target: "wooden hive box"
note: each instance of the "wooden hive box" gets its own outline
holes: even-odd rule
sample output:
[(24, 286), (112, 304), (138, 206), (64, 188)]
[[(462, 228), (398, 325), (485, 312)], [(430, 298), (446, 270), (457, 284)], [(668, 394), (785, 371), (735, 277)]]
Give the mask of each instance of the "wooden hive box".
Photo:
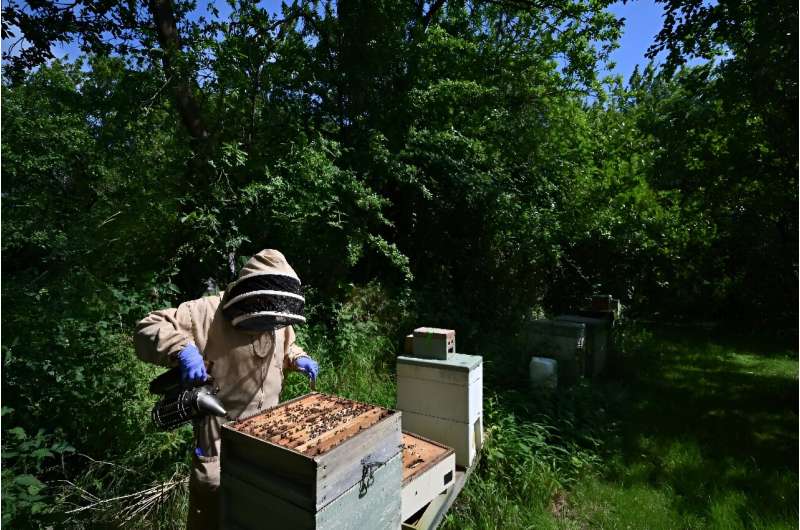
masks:
[(308, 529), (355, 528), (396, 529), (401, 525), (402, 440), (400, 412), (319, 393), (312, 393), (279, 405), (256, 415), (226, 424), (222, 427), (221, 488), (223, 528), (258, 529), (266, 527)]
[(409, 432), (403, 432), (403, 471), (402, 494), (402, 520), (405, 521), (421, 509), (442, 492), (454, 483), (455, 473), (455, 453), (453, 449)]
[(536, 320), (527, 324), (524, 335), (524, 345), (529, 354), (537, 356), (555, 359), (558, 363), (558, 383), (568, 385), (574, 383), (585, 373), (585, 347), (586, 327), (584, 323), (548, 320)]
[(397, 408), (403, 412), (403, 428), (449, 446), (455, 449), (457, 464), (465, 467), (471, 464), (483, 442), (482, 409), (483, 388), (482, 375), (482, 357), (455, 353), (449, 360), (428, 359), (402, 356), (397, 357)]
[(589, 377), (595, 377), (604, 371), (607, 360), (609, 337), (611, 322), (608, 318), (596, 318), (578, 315), (561, 315), (556, 318), (556, 321), (568, 323), (581, 324), (585, 326), (586, 332), (586, 343), (584, 348), (586, 353), (585, 368), (585, 375)]
[(450, 358), (455, 352), (455, 331), (453, 330), (428, 327), (421, 327), (414, 330), (413, 335), (413, 350), (409, 355), (426, 358), (445, 360)]
[(602, 295), (595, 295), (591, 297), (590, 306), (592, 310), (597, 311), (610, 311), (611, 309), (612, 296), (607, 294)]

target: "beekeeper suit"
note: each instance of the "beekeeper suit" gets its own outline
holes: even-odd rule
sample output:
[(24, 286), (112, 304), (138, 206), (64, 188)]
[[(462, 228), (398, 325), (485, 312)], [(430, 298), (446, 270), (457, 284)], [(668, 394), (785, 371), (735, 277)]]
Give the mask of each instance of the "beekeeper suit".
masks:
[[(295, 342), (295, 333), (291, 325), (305, 322), (303, 315), (304, 298), (301, 293), (300, 280), (281, 253), (275, 250), (263, 250), (250, 259), (222, 295), (210, 296), (186, 302), (174, 308), (152, 312), (137, 324), (135, 338), (136, 353), (143, 361), (168, 366), (180, 366), (182, 378), (190, 380), (205, 380), (205, 364), (213, 362), (211, 374), (219, 388), (218, 396), (232, 419), (250, 415), (278, 403), (285, 370), (292, 369), (303, 371), (312, 379), (316, 378), (318, 366)], [(219, 527), (220, 425), (225, 419), (209, 416), (194, 426), (196, 445), (190, 482), (190, 503), (187, 527), (191, 529), (214, 529)]]

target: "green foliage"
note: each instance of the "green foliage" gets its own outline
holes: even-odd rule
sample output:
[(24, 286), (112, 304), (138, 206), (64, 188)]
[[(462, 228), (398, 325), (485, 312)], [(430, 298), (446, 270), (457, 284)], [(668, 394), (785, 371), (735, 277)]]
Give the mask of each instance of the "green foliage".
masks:
[(41, 520), (41, 516), (52, 509), (52, 499), (49, 498), (46, 486), (36, 475), (40, 476), (53, 466), (53, 459), (74, 453), (75, 448), (64, 442), (59, 440), (60, 436), (46, 433), (44, 429), (39, 429), (35, 435), (29, 435), (21, 426), (7, 427), (13, 419), (13, 409), (4, 406), (2, 412), (4, 423), (2, 454), (3, 463), (2, 476), (2, 521), (4, 525), (16, 525), (30, 524), (34, 521)]
[[(362, 287), (351, 286), (346, 299), (341, 305), (331, 309), (320, 307), (311, 308), (311, 315), (324, 311), (332, 311), (334, 326), (328, 331), (320, 324), (298, 329), (298, 341), (320, 364), (320, 375), (316, 386), (319, 391), (344, 396), (361, 401), (379, 404), (388, 407), (395, 407), (395, 382), (391, 374), (394, 368), (394, 361), (400, 347), (397, 337), (402, 336), (400, 329), (408, 329), (408, 311), (403, 302), (390, 298), (384, 289), (375, 283)], [(290, 375), (283, 397), (288, 399), (308, 392), (308, 384), (304, 376)]]
[[(202, 17), (189, 16), (196, 2), (171, 1), (182, 37), (180, 50), (163, 50), (151, 30), (149, 4), (78, 2), (62, 26), (63, 6), (33, 6), (23, 18), (15, 1), (4, 8), (4, 17), (31, 38), (3, 84), (2, 352), (4, 404), (17, 412), (3, 426), (3, 522), (35, 521), (89, 527), (123, 521), (143, 527), (181, 526), (190, 432), (156, 433), (149, 427), (147, 383), (159, 370), (140, 364), (133, 355), (131, 328), (146, 312), (223, 288), (242, 261), (262, 248), (281, 248), (304, 281), (310, 326), (298, 330), (300, 342), (323, 366), (318, 389), (389, 406), (394, 403), (393, 360), (403, 335), (420, 323), (456, 328), (464, 351), (484, 354), (490, 389), (503, 390), (488, 408), (489, 439), (483, 463), (458, 514), (479, 527), (553, 525), (547, 512), (573, 490), (596, 496), (606, 490), (578, 481), (594, 471), (606, 434), (590, 388), (531, 405), (519, 392), (506, 391), (518, 369), (508, 339), (527, 316), (573, 309), (595, 291), (615, 293), (633, 315), (777, 322), (797, 315), (796, 45), (783, 37), (796, 26), (796, 9), (786, 4), (698, 6), (696, 2), (668, 2), (672, 23), (658, 41), (680, 57), (703, 56), (713, 61), (673, 71), (648, 67), (623, 83), (597, 77), (620, 35), (621, 23), (606, 11), (608, 0), (531, 4), (515, 2), (292, 2), (273, 15), (253, 0), (239, 0), (224, 17), (213, 5)], [(44, 63), (53, 42), (82, 38), (85, 58)], [(715, 498), (714, 516), (724, 525), (745, 502), (736, 490)], [(172, 485), (134, 516), (138, 492), (165, 481)], [(187, 99), (193, 99), (207, 135), (187, 134)], [(642, 488), (633, 496), (663, 508), (673, 497)], [(300, 374), (287, 375), (284, 399), (309, 389)], [(631, 335), (619, 340), (631, 352), (648, 339)], [(98, 510), (71, 511), (116, 496)], [(693, 522), (653, 511), (659, 521)], [(615, 521), (600, 514), (589, 523)]]
[[(553, 527), (552, 519), (548, 516), (550, 505), (587, 473), (591, 473), (599, 460), (596, 452), (580, 446), (544, 415), (535, 420), (523, 409), (519, 415), (509, 408), (509, 404), (520, 404), (524, 396), (511, 393), (504, 393), (488, 398), (484, 404), (486, 442), (482, 450), (479, 464), (454, 510), (447, 517), (445, 528), (501, 528)], [(550, 398), (542, 396), (542, 404)]]

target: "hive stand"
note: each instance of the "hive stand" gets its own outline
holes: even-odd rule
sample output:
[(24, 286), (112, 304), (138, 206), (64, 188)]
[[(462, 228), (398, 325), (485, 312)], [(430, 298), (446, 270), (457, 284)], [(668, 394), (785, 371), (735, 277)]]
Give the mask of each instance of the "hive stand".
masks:
[(221, 483), (223, 528), (262, 529), (266, 523), (277, 528), (320, 529), (346, 528), (395, 529), (400, 526), (402, 469), (401, 416), (399, 412), (324, 394), (312, 393), (279, 405), (259, 414), (224, 425), (222, 430)]

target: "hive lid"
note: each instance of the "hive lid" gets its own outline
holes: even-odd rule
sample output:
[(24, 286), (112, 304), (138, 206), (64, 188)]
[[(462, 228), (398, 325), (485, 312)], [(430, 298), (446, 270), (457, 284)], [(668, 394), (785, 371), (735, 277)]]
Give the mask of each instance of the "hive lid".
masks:
[(433, 367), (442, 369), (469, 372), (476, 368), (482, 364), (482, 356), (461, 354), (457, 353), (452, 355), (447, 360), (404, 356), (397, 356), (398, 362), (415, 365)]
[(557, 317), (556, 316), (556, 320), (562, 322), (566, 322), (581, 323), (589, 325), (608, 325), (608, 319), (595, 318), (577, 315), (561, 315)]
[(432, 327), (419, 327), (414, 330), (413, 335), (425, 335), (446, 336), (450, 337), (455, 335), (455, 331), (451, 329), (438, 328)]
[(578, 322), (558, 320), (536, 320), (529, 323), (529, 332), (537, 334), (545, 334), (555, 336), (571, 337), (584, 334), (586, 325), (582, 322)]
[(547, 319), (534, 320), (529, 322), (529, 325), (533, 327), (560, 327), (579, 328), (583, 327), (583, 324), (579, 322), (575, 322), (567, 320), (561, 320), (559, 319), (575, 316), (573, 315), (562, 315), (551, 320)]

